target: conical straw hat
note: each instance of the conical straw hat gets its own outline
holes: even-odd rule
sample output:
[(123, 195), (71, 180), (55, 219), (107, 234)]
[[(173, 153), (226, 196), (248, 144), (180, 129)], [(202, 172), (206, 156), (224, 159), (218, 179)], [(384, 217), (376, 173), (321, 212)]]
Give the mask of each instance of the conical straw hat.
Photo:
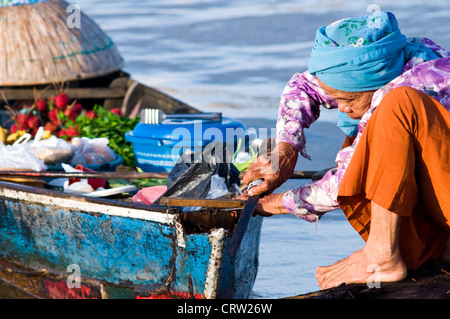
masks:
[[(64, 82), (102, 76), (118, 70), (123, 66), (124, 62), (112, 40), (101, 29), (94, 21), (81, 12), (76, 12), (71, 6), (68, 10), (69, 3), (61, 0), (44, 1), (40, 0), (0, 0), (0, 86), (27, 85), (34, 85)], [(78, 25), (74, 14), (79, 13)]]

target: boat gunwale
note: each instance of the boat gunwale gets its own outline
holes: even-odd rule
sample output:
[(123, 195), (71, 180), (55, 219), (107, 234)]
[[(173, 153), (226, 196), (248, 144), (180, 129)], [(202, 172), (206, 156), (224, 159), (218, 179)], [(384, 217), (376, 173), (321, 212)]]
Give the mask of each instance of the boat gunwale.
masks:
[(85, 213), (113, 215), (122, 217), (142, 219), (172, 225), (178, 221), (180, 216), (178, 210), (173, 208), (155, 207), (147, 205), (104, 198), (92, 198), (82, 195), (65, 193), (61, 191), (20, 184), (4, 181), (0, 181), (0, 198), (7, 198), (20, 201), (73, 209), (81, 211)]

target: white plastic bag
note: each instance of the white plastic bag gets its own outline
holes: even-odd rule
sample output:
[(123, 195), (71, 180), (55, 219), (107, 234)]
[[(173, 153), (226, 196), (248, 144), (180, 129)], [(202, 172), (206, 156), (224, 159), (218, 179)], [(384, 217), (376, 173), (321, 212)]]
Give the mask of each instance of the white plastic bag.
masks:
[(206, 198), (210, 199), (214, 199), (219, 198), (228, 194), (228, 190), (227, 186), (225, 182), (225, 178), (221, 177), (220, 175), (216, 173), (211, 177), (211, 181), (210, 188), (206, 197)]
[[(80, 181), (72, 183), (69, 182), (69, 178), (68, 180), (67, 178), (63, 185), (64, 191), (65, 192), (77, 194), (82, 194), (89, 193), (94, 191), (93, 187), (89, 184), (87, 179), (81, 179)], [(62, 166), (65, 172), (83, 172), (67, 164), (63, 163)]]
[(64, 192), (76, 194), (83, 194), (90, 193), (94, 191), (93, 187), (86, 182), (81, 181), (73, 183), (69, 185), (69, 181), (67, 180), (64, 184)]
[(74, 150), (70, 143), (66, 142), (64, 139), (58, 138), (55, 136), (51, 136), (50, 138), (43, 140), (38, 141), (36, 140), (30, 142), (28, 146), (31, 152), (37, 157), (43, 160), (47, 164), (57, 164), (66, 161), (72, 157)]
[(43, 171), (47, 170), (47, 167), (42, 159), (38, 159), (30, 150), (19, 143), (15, 146), (9, 145), (0, 145), (0, 168), (4, 170), (11, 169), (30, 169), (36, 171)]
[(106, 138), (94, 138), (92, 139), (84, 137), (76, 137), (72, 139), (72, 143), (76, 148), (75, 152), (70, 162), (71, 165), (75, 166), (79, 164), (83, 165), (90, 164), (102, 164), (114, 161), (117, 158), (114, 152), (108, 145), (110, 141)]
[[(38, 158), (44, 160), (45, 164), (57, 164), (63, 162), (67, 160), (72, 156), (74, 151), (74, 147), (69, 143), (63, 139), (57, 137), (52, 135), (50, 138), (42, 140), (42, 135), (44, 131), (44, 127), (40, 127), (35, 136), (34, 140), (30, 141), (26, 140), (25, 143), (19, 143), (27, 148)], [(16, 146), (16, 143), (20, 142), (20, 138), (12, 145)]]

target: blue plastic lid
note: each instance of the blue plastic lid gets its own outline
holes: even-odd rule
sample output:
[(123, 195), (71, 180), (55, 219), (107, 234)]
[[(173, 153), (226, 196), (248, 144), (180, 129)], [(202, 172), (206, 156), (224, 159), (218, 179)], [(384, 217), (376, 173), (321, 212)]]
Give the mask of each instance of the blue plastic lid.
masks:
[(159, 125), (147, 124), (141, 122), (137, 124), (132, 133), (132, 137), (140, 139), (149, 139), (158, 140), (163, 142), (172, 141), (188, 140), (193, 141), (213, 141), (235, 139), (236, 136), (242, 136), (245, 130), (245, 126), (242, 122), (229, 118), (223, 117), (221, 121), (203, 120), (190, 120), (166, 119)]

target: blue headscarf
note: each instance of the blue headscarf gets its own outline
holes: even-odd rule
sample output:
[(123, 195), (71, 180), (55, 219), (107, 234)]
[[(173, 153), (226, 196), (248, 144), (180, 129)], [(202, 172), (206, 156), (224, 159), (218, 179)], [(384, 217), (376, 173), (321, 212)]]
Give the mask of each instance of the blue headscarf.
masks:
[(430, 60), (438, 58), (437, 54), (422, 44), (412, 43), (401, 33), (395, 16), (389, 12), (376, 12), (368, 16), (343, 19), (335, 22), (328, 26), (319, 28), (316, 33), (316, 38), (309, 61), (308, 70), (312, 75), (317, 75), (322, 82), (331, 87), (338, 90), (352, 92), (370, 91), (380, 88), (401, 74), (405, 62), (414, 56), (420, 56), (426, 60)]
[[(414, 56), (420, 57), (426, 60), (432, 60), (440, 57), (436, 53), (422, 44), (409, 42), (406, 37), (400, 32), (396, 18), (392, 13), (379, 11), (367, 16), (342, 19), (331, 24), (318, 29), (308, 66), (308, 70), (312, 75), (316, 75), (325, 84), (335, 89), (350, 92), (359, 92), (379, 89), (401, 74), (405, 63)], [(344, 113), (337, 115), (342, 127), (346, 127), (347, 132), (356, 135), (358, 129), (354, 128), (358, 121), (352, 120)]]

